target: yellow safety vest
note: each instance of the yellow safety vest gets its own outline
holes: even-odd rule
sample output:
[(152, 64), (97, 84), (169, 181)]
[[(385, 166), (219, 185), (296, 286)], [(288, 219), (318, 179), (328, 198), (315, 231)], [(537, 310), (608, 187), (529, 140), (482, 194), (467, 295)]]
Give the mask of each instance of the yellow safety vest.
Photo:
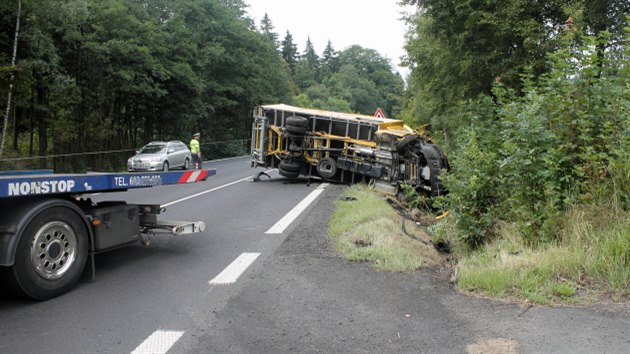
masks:
[(193, 138), (190, 143), (190, 147), (191, 153), (196, 154), (200, 152), (200, 145), (198, 140)]

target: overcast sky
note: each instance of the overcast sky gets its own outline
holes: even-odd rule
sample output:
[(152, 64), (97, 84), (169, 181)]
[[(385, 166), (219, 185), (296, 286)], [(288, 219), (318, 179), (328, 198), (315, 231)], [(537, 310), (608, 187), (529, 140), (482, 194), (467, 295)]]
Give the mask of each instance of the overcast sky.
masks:
[(354, 44), (377, 51), (383, 56), (390, 59), (393, 66), (405, 77), (407, 73), (406, 69), (398, 67), (401, 58), (405, 53), (403, 48), (406, 25), (401, 19), (402, 13), (413, 11), (412, 7), (402, 7), (396, 3), (400, 0), (244, 0), (249, 6), (248, 13), (255, 21), (257, 28), (260, 28), (260, 21), (266, 12), (272, 22), (281, 42), (284, 38), (288, 29), (291, 34), (300, 54), (304, 51), (307, 38), (309, 36), (318, 55), (321, 55), (329, 39), (335, 50), (340, 51)]

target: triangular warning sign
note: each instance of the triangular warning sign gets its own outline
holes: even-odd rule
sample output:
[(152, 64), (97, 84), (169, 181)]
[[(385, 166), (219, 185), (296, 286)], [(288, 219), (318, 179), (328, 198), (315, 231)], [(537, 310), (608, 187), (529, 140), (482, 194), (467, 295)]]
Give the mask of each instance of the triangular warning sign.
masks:
[(381, 118), (385, 118), (385, 116), (383, 112), (380, 107), (378, 108), (377, 108), (374, 114), (374, 117)]

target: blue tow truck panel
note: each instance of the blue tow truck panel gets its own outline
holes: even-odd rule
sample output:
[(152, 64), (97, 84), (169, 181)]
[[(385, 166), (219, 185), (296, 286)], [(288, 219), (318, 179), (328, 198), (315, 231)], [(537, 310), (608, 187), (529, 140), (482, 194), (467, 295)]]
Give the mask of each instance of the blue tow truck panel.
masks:
[(29, 175), (25, 174), (11, 175), (0, 175), (0, 198), (6, 198), (39, 195), (74, 194), (121, 191), (129, 189), (154, 186), (197, 182), (205, 179), (209, 176), (216, 174), (216, 170), (212, 169), (198, 170), (161, 172), (135, 173), (100, 173), (78, 174), (51, 174)]

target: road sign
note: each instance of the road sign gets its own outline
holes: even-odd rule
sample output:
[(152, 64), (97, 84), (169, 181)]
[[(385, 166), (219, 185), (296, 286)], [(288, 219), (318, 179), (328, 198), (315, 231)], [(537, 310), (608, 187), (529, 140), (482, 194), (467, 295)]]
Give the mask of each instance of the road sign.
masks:
[(385, 118), (385, 116), (383, 112), (380, 107), (378, 108), (377, 109), (374, 114), (374, 117), (381, 118)]

